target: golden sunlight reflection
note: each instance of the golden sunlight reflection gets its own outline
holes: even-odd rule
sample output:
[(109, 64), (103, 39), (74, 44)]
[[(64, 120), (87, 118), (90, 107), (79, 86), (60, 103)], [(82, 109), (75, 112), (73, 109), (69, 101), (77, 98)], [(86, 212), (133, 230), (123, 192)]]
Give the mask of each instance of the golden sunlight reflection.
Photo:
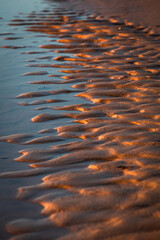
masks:
[(33, 12), (22, 21), (12, 21), (12, 26), (23, 26), (26, 31), (44, 34), (47, 40), (38, 47), (45, 50), (41, 58), (36, 57), (43, 52), (29, 52), (36, 62), (25, 66), (31, 68), (50, 69), (46, 71), (32, 71), (23, 74), (24, 79), (30, 78), (34, 91), (21, 93), (15, 99), (26, 99), (18, 104), (25, 108), (32, 109), (37, 105), (30, 120), (34, 126), (43, 126), (36, 134), (15, 134), (1, 137), (0, 141), (23, 145), (24, 149), (19, 151), (20, 155), (14, 160), (18, 162), (28, 162), (30, 170), (1, 173), (0, 177), (25, 177), (38, 175), (43, 180), (39, 184), (23, 186), (18, 190), (17, 199), (33, 202), (42, 206), (41, 214), (46, 216), (39, 220), (27, 219), (15, 220), (7, 225), (7, 231), (15, 235), (12, 239), (17, 240), (33, 239), (86, 240), (113, 239), (117, 240), (128, 239), (158, 239), (160, 223), (159, 202), (160, 198), (159, 189), (159, 181), (160, 140), (159, 129), (160, 125), (159, 94), (159, 68), (160, 64), (158, 55), (159, 47), (159, 37), (151, 35), (129, 22), (118, 20), (114, 17), (107, 19), (81, 12), (78, 14), (73, 11), (58, 8), (54, 10), (48, 10), (42, 14)]

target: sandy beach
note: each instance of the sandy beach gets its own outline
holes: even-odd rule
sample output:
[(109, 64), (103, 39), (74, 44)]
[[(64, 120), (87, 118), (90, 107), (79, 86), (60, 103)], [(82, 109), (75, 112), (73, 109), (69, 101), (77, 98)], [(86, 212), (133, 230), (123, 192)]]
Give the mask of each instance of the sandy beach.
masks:
[[(90, 10), (94, 11), (99, 14), (108, 17), (114, 16), (116, 17), (117, 16), (123, 19), (123, 20), (130, 21), (136, 24), (144, 25), (145, 26), (156, 27), (157, 31), (159, 31), (160, 21), (159, 13), (160, 11), (160, 4), (159, 0), (129, 0), (131, 1), (123, 0), (111, 0), (113, 1), (107, 0), (99, 0), (97, 4), (97, 0), (69, 0), (67, 1), (62, 1), (65, 2), (70, 2), (74, 8), (79, 10), (81, 9), (90, 11)], [(69, 4), (66, 4), (66, 8), (67, 6)]]
[(159, 189), (160, 149), (160, 78), (160, 36), (158, 32), (159, 19), (156, 15), (155, 5), (159, 7), (158, 1), (152, 1), (152, 9), (149, 1), (123, 1), (118, 5), (116, 0), (111, 2), (102, 0), (98, 2), (98, 8), (94, 0), (45, 1), (38, 4), (35, 0), (31, 8), (31, 2), (23, 12), (12, 12), (10, 19), (3, 17), (0, 27), (4, 28), (0, 36), (0, 47), (3, 59), (1, 101), (1, 133), (0, 142), (2, 151), (0, 155), (2, 168), (0, 173), (1, 189), (2, 194), (1, 201), (1, 239), (22, 240), (122, 240), (126, 239), (143, 240), (157, 240), (160, 234)]

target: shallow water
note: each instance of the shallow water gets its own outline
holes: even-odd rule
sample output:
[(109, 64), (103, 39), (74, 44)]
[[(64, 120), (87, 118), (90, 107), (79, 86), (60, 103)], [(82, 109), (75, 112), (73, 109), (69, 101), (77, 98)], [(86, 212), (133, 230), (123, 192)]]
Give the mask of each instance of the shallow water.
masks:
[[(8, 33), (15, 33), (1, 36), (1, 45), (2, 56), (5, 60), (2, 75), (2, 97), (1, 124), (2, 128), (1, 141), (2, 150), (1, 154), (2, 168), (0, 176), (5, 193), (2, 199), (4, 209), (2, 219), (2, 226), (6, 225), (7, 232), (14, 235), (10, 239), (62, 239), (98, 239), (158, 239), (160, 223), (159, 204), (159, 135), (160, 118), (159, 99), (159, 81), (160, 39), (159, 35), (155, 35), (139, 26), (127, 23), (115, 18), (106, 19), (86, 12), (76, 12), (64, 8), (56, 2), (52, 5), (42, 4), (36, 6), (36, 0), (30, 9), (25, 8), (24, 12), (13, 18), (14, 9), (10, 19), (2, 20), (10, 25), (6, 27)], [(3, 230), (3, 239), (7, 238), (7, 233)], [(7, 203), (11, 205), (7, 210)], [(34, 5), (36, 11), (32, 12)]]

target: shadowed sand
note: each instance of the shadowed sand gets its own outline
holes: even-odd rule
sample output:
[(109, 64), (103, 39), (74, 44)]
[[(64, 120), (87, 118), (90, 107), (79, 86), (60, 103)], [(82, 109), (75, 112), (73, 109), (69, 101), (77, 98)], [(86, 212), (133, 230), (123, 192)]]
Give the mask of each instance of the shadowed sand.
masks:
[[(51, 11), (31, 14), (21, 22), (12, 21), (12, 25), (17, 26), (24, 24), (25, 30), (45, 34), (56, 38), (56, 44), (39, 45), (46, 50), (43, 56), (43, 60), (50, 61), (48, 65), (39, 64), (40, 58), (33, 52), (37, 63), (31, 67), (39, 67), (41, 71), (34, 71), (30, 73), (24, 73), (25, 80), (29, 76), (49, 75), (48, 71), (43, 71), (44, 66), (58, 69), (60, 74), (50, 81), (41, 79), (29, 83), (37, 87), (37, 91), (23, 93), (17, 96), (17, 100), (27, 99), (27, 102), (19, 102), (23, 107), (27, 108), (42, 105), (37, 109), (37, 115), (30, 120), (35, 124), (39, 124), (50, 121), (50, 128), (41, 130), (36, 134), (18, 134), (1, 137), (0, 140), (12, 143), (27, 145), (27, 147), (20, 151), (21, 155), (14, 160), (28, 163), (31, 169), (29, 170), (1, 173), (0, 178), (15, 178), (42, 175), (40, 183), (18, 188), (17, 199), (34, 202), (42, 206), (43, 219), (21, 219), (10, 222), (6, 227), (8, 232), (15, 235), (12, 240), (40, 239), (79, 240), (89, 240), (110, 239), (114, 240), (131, 239), (158, 239), (160, 226), (159, 196), (160, 126), (159, 90), (160, 84), (159, 76), (160, 66), (160, 37), (141, 27), (115, 18), (104, 18), (83, 12), (76, 12), (60, 8)], [(41, 91), (37, 86), (53, 86), (52, 91)], [(47, 58), (47, 50), (53, 52), (53, 59)], [(69, 102), (69, 94), (78, 102)], [(52, 122), (59, 121), (59, 126), (54, 128)], [(59, 89), (54, 91), (54, 85), (59, 85)], [(64, 101), (64, 106), (55, 105)], [(28, 148), (34, 144), (36, 148)], [(45, 147), (46, 142), (51, 145)], [(53, 94), (55, 99), (50, 98)], [(56, 99), (60, 95), (61, 99)]]
[(94, 13), (102, 14), (102, 15), (107, 17), (116, 16), (120, 17), (125, 20), (133, 22), (137, 24), (141, 24), (147, 26), (157, 27), (157, 31), (160, 31), (160, 19), (159, 15), (160, 9), (160, 4), (159, 0), (129, 0), (131, 1), (123, 0), (111, 0), (113, 1), (107, 0), (99, 0), (97, 5), (97, 0), (68, 0), (68, 2), (72, 3), (75, 9), (84, 9), (89, 11), (92, 10), (96, 12)]

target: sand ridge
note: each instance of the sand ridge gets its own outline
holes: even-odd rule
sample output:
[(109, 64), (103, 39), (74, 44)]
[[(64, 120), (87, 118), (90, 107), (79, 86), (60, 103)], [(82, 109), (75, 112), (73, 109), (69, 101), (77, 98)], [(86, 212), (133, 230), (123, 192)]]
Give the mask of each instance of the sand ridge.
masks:
[[(57, 8), (53, 11), (33, 13), (25, 19), (11, 21), (13, 26), (24, 26), (25, 30), (43, 34), (57, 39), (57, 43), (38, 46), (59, 55), (51, 60), (43, 57), (45, 61), (53, 61), (53, 64), (45, 65), (39, 64), (38, 52), (32, 52), (37, 62), (33, 67), (58, 69), (60, 75), (53, 77), (52, 82), (45, 81), (30, 82), (36, 86), (53, 84), (53, 91), (39, 91), (24, 93), (17, 96), (17, 100), (22, 99), (36, 99), (35, 101), (20, 103), (24, 108), (42, 105), (36, 111), (43, 111), (31, 119), (34, 125), (49, 121), (51, 122), (61, 120), (59, 127), (53, 128), (52, 123), (50, 129), (43, 129), (38, 133), (38, 137), (34, 135), (14, 135), (3, 137), (0, 140), (20, 144), (27, 145), (26, 149), (20, 151), (21, 156), (14, 160), (28, 163), (32, 170), (2, 173), (0, 177), (24, 177), (42, 175), (42, 183), (18, 188), (17, 199), (33, 202), (42, 205), (43, 219), (21, 219), (8, 223), (6, 227), (8, 232), (15, 235), (12, 239), (16, 240), (35, 239), (86, 240), (98, 239), (158, 239), (160, 224), (159, 202), (160, 198), (159, 191), (160, 130), (159, 85), (160, 35), (154, 36), (146, 30), (135, 25), (129, 25), (120, 20), (111, 18), (105, 19), (94, 15)], [(24, 73), (24, 79), (30, 76), (49, 75), (47, 71)], [(78, 103), (68, 101), (67, 95), (72, 95)], [(44, 143), (57, 143), (45, 149)], [(54, 90), (54, 84), (59, 84), (60, 90)], [(65, 106), (56, 106), (59, 101), (64, 102)], [(38, 145), (36, 149), (28, 148), (32, 144)], [(55, 99), (50, 99), (51, 95), (55, 95)], [(82, 98), (84, 103), (79, 103)], [(56, 98), (60, 95), (61, 99)]]

